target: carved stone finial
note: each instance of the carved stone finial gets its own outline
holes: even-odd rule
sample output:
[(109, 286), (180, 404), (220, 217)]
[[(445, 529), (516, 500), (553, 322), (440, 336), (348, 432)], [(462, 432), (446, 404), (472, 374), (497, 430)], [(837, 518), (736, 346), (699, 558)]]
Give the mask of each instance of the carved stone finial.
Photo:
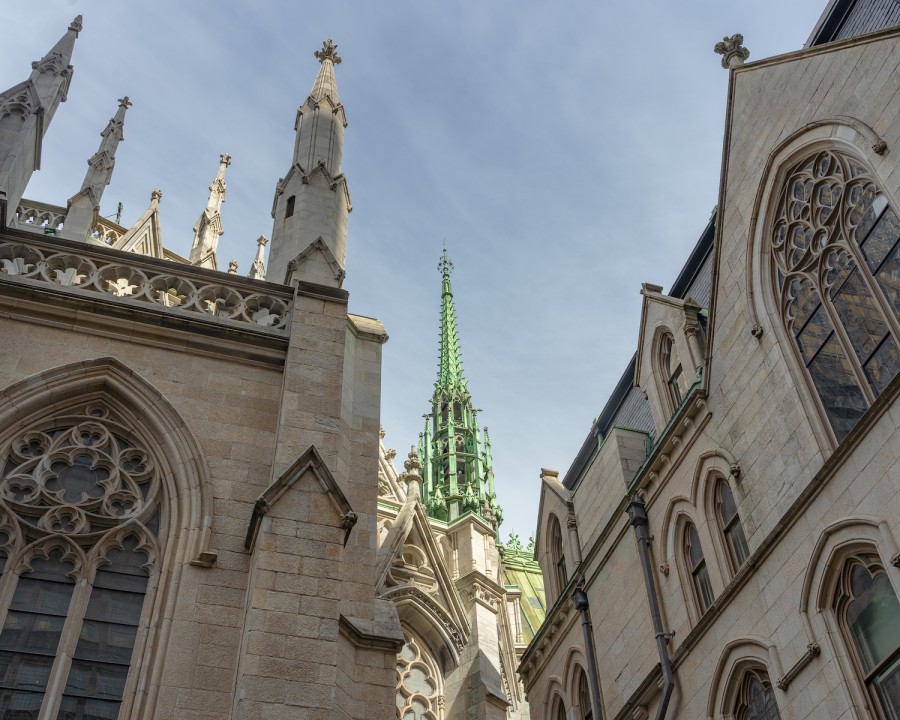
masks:
[(334, 65), (340, 64), (343, 60), (337, 54), (338, 45), (334, 44), (332, 39), (330, 37), (328, 40), (323, 42), (323, 49), (315, 51), (314, 56), (319, 59), (320, 63), (327, 59), (331, 60)]
[(236, 275), (238, 267), (238, 261), (233, 259), (229, 263), (228, 270), (228, 274)]
[(404, 463), (404, 467), (407, 475), (411, 475), (420, 476), (421, 466), (415, 447), (413, 446), (410, 450), (407, 460)]
[(220, 163), (225, 165), (226, 167), (230, 166), (231, 162), (231, 157), (229, 153), (224, 153), (220, 155)]
[(76, 38), (83, 28), (82, 20), (84, 16), (78, 15), (72, 22), (67, 29), (76, 33)]
[(257, 240), (257, 244), (260, 246), (265, 247), (268, 242), (268, 238), (264, 235), (261, 235)]
[(118, 107), (123, 107), (127, 109), (133, 105), (128, 96), (127, 95), (118, 100)]
[(159, 203), (161, 200), (163, 194), (160, 188), (156, 188), (151, 193), (151, 202)]
[(722, 41), (717, 43), (714, 48), (715, 53), (722, 55), (722, 67), (727, 69), (741, 66), (749, 56), (749, 50), (743, 46), (744, 36), (738, 33), (728, 37), (724, 37)]

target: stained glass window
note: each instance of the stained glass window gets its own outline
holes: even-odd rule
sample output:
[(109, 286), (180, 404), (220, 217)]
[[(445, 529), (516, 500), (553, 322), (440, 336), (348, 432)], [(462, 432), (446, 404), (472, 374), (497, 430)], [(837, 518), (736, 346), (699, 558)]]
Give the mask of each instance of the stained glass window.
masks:
[[(23, 430), (1, 449), (0, 499), (16, 513), (0, 514), (0, 573), (17, 567), (14, 590), (0, 634), (0, 709), (15, 711), (8, 717), (105, 720), (117, 718), (125, 691), (150, 575), (151, 555), (147, 540), (159, 530), (161, 486), (150, 454), (128, 437), (130, 431), (106, 408), (94, 402), (68, 416), (57, 416), (52, 426), (38, 424)], [(51, 684), (64, 689), (61, 697), (46, 694)]]
[(871, 172), (855, 159), (835, 150), (824, 150), (804, 159), (792, 168), (778, 198), (777, 216), (771, 238), (773, 279), (785, 325), (793, 339), (837, 439), (841, 441), (900, 370), (900, 221), (880, 190)]
[(736, 720), (780, 720), (780, 715), (772, 687), (767, 675), (760, 670), (751, 670), (744, 675), (734, 714)]

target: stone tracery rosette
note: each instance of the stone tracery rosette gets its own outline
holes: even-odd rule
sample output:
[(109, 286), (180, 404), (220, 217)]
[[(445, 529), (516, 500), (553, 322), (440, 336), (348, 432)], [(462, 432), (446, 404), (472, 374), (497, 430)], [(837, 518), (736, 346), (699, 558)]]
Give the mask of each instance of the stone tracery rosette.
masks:
[(788, 176), (776, 208), (777, 218), (771, 235), (774, 281), (780, 297), (783, 316), (790, 329), (797, 318), (805, 318), (819, 301), (818, 288), (824, 290), (832, 287), (855, 267), (854, 255), (849, 243), (857, 238), (860, 226), (875, 221), (870, 210), (878, 193), (877, 185), (868, 170), (855, 160), (836, 151), (824, 150), (798, 164)]
[(424, 650), (419, 640), (406, 633), (406, 643), (397, 656), (397, 690), (396, 694), (397, 716), (400, 720), (440, 720), (443, 716), (443, 700), (440, 673), (434, 660)]
[(83, 549), (96, 545), (128, 526), (132, 532), (139, 527), (154, 523), (161, 492), (156, 465), (151, 454), (130, 439), (131, 433), (116, 420), (108, 408), (95, 403), (82, 408), (75, 413), (42, 422), (19, 432), (6, 444), (2, 480), (0, 484), (0, 503), (16, 521), (0, 521), (0, 533), (10, 532), (29, 543), (50, 536), (68, 537)]

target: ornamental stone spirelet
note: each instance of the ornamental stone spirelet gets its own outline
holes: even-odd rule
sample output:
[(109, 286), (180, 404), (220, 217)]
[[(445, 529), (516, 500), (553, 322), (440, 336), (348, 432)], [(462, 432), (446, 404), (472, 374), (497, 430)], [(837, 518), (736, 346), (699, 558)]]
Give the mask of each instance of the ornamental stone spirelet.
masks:
[(724, 37), (722, 41), (717, 43), (714, 48), (715, 53), (722, 55), (722, 67), (726, 69), (740, 67), (749, 56), (749, 50), (743, 46), (744, 36), (738, 33), (728, 37)]

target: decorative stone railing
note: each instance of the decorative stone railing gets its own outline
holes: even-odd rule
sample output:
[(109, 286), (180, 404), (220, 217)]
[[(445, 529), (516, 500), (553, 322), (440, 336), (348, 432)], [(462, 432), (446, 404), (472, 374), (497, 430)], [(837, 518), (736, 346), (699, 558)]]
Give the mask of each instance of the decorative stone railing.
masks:
[[(23, 200), (17, 207), (15, 216), (20, 228), (27, 230), (41, 228), (46, 235), (58, 235), (64, 227), (66, 214), (65, 208), (27, 200)], [(125, 228), (107, 218), (99, 217), (90, 232), (93, 238), (109, 246), (114, 246), (126, 232)]]
[(292, 296), (290, 289), (274, 287), (263, 282), (239, 279), (227, 274), (187, 267), (138, 255), (55, 239), (25, 240), (7, 238), (0, 240), (0, 279), (42, 284), (60, 289), (68, 289), (152, 307), (162, 311), (195, 318), (240, 325), (247, 329), (277, 335), (287, 335), (287, 325)]

